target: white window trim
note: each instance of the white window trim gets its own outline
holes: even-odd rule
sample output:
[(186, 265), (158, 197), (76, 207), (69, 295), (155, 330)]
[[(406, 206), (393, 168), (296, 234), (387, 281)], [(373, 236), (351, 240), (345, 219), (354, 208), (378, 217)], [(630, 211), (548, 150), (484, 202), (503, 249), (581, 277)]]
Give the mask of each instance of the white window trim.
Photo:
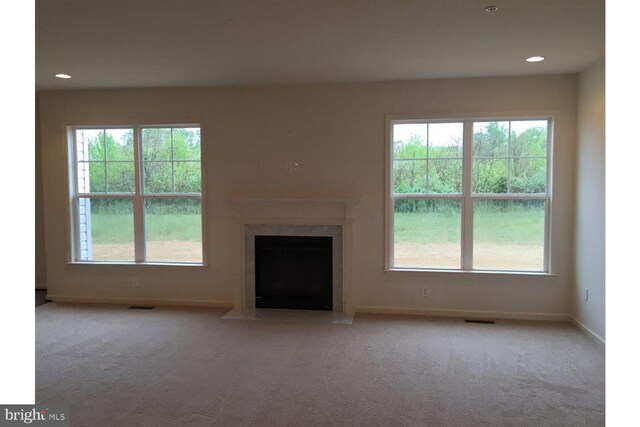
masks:
[[(422, 114), (386, 115), (385, 120), (385, 229), (384, 272), (433, 273), (475, 274), (521, 275), (532, 276), (555, 276), (555, 266), (553, 262), (551, 242), (552, 227), (553, 183), (553, 158), (557, 110), (525, 112), (470, 113), (452, 115)], [(484, 121), (514, 121), (517, 120), (547, 120), (547, 171), (546, 192), (539, 194), (485, 194), (473, 195), (471, 191), (471, 179), (467, 176), (472, 170), (472, 148), (473, 122)], [(472, 265), (473, 253), (473, 209), (464, 209), (474, 201), (483, 199), (532, 199), (545, 200), (544, 257), (542, 271), (515, 270), (475, 270)], [(449, 122), (463, 122), (463, 192), (459, 194), (404, 194), (396, 197), (393, 191), (393, 125), (404, 123), (447, 123)], [(461, 199), (461, 268), (457, 269), (406, 267), (394, 267), (394, 202), (396, 198), (439, 199)]]
[[(81, 125), (67, 126), (67, 194), (67, 219), (68, 253), (67, 264), (115, 266), (130, 265), (160, 266), (197, 267), (208, 267), (207, 223), (205, 211), (206, 207), (205, 170), (204, 161), (206, 148), (204, 127), (198, 123), (132, 125), (128, 124), (114, 125)], [(141, 135), (142, 129), (155, 128), (189, 128), (194, 127), (200, 128), (201, 150), (200, 162), (201, 178), (201, 193), (144, 193), (144, 174), (139, 170), (142, 163), (142, 146)], [(76, 131), (81, 129), (133, 129), (134, 141), (135, 193), (78, 193), (76, 137)], [(145, 198), (192, 198), (199, 199), (201, 203), (201, 222), (202, 262), (166, 261), (145, 261), (146, 255), (146, 245), (144, 219), (144, 202)], [(83, 198), (124, 198), (133, 200), (134, 218), (134, 239), (135, 261), (107, 261), (81, 260), (79, 256), (78, 215), (78, 199)]]

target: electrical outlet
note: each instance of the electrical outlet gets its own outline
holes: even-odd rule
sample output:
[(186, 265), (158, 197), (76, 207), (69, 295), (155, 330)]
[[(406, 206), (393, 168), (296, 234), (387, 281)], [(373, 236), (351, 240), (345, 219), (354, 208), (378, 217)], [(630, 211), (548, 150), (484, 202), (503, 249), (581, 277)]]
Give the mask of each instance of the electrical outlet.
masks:
[(584, 301), (587, 302), (588, 302), (589, 298), (589, 288), (584, 288)]
[(429, 290), (429, 288), (425, 286), (423, 286), (422, 289), (422, 297), (428, 297), (430, 293)]

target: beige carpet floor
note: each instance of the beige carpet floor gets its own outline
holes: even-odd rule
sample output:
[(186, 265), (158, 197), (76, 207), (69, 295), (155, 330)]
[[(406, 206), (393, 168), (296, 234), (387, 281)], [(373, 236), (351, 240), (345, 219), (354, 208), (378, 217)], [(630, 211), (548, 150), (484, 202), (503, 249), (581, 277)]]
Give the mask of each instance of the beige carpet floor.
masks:
[(604, 351), (571, 324), (501, 321), (494, 325), (470, 324), (461, 320), (396, 316), (357, 315), (352, 325), (220, 319), (227, 310), (162, 308), (150, 310), (129, 310), (124, 307), (46, 304), (36, 308), (36, 403), (70, 405), (71, 426), (234, 426), (238, 425), (451, 426), (604, 426)]

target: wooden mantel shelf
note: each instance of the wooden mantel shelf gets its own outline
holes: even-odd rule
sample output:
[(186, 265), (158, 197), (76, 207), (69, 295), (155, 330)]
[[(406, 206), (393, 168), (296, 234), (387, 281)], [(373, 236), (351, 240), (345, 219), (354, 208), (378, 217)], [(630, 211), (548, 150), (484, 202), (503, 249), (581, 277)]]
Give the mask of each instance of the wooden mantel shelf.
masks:
[[(348, 225), (355, 221), (354, 210), (356, 206), (363, 199), (352, 197), (276, 197), (272, 196), (262, 197), (240, 196), (231, 196), (226, 199), (235, 210), (233, 214), (236, 222), (243, 224), (299, 224), (316, 225), (323, 224), (327, 225), (336, 224)], [(334, 213), (328, 213), (325, 208), (332, 208)], [(272, 211), (275, 207), (276, 212)]]
[(241, 197), (235, 196), (228, 198), (228, 201), (233, 204), (255, 204), (278, 203), (322, 203), (333, 204), (354, 205), (360, 203), (362, 199), (358, 198), (293, 198), (271, 197), (263, 197), (259, 198), (253, 197)]

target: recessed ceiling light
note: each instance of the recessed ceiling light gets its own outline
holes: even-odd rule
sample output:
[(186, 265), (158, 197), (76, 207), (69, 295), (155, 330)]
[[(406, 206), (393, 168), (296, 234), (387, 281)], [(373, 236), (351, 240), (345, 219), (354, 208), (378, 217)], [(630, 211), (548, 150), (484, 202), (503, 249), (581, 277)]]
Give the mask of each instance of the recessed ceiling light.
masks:
[(490, 14), (495, 14), (497, 12), (498, 8), (497, 6), (489, 6), (485, 8), (485, 11)]
[(55, 74), (56, 79), (57, 78), (64, 79), (70, 79), (71, 77), (70, 75), (62, 73), (57, 73), (59, 74)]
[(545, 58), (541, 56), (533, 56), (526, 59), (527, 62), (540, 62), (544, 60)]

